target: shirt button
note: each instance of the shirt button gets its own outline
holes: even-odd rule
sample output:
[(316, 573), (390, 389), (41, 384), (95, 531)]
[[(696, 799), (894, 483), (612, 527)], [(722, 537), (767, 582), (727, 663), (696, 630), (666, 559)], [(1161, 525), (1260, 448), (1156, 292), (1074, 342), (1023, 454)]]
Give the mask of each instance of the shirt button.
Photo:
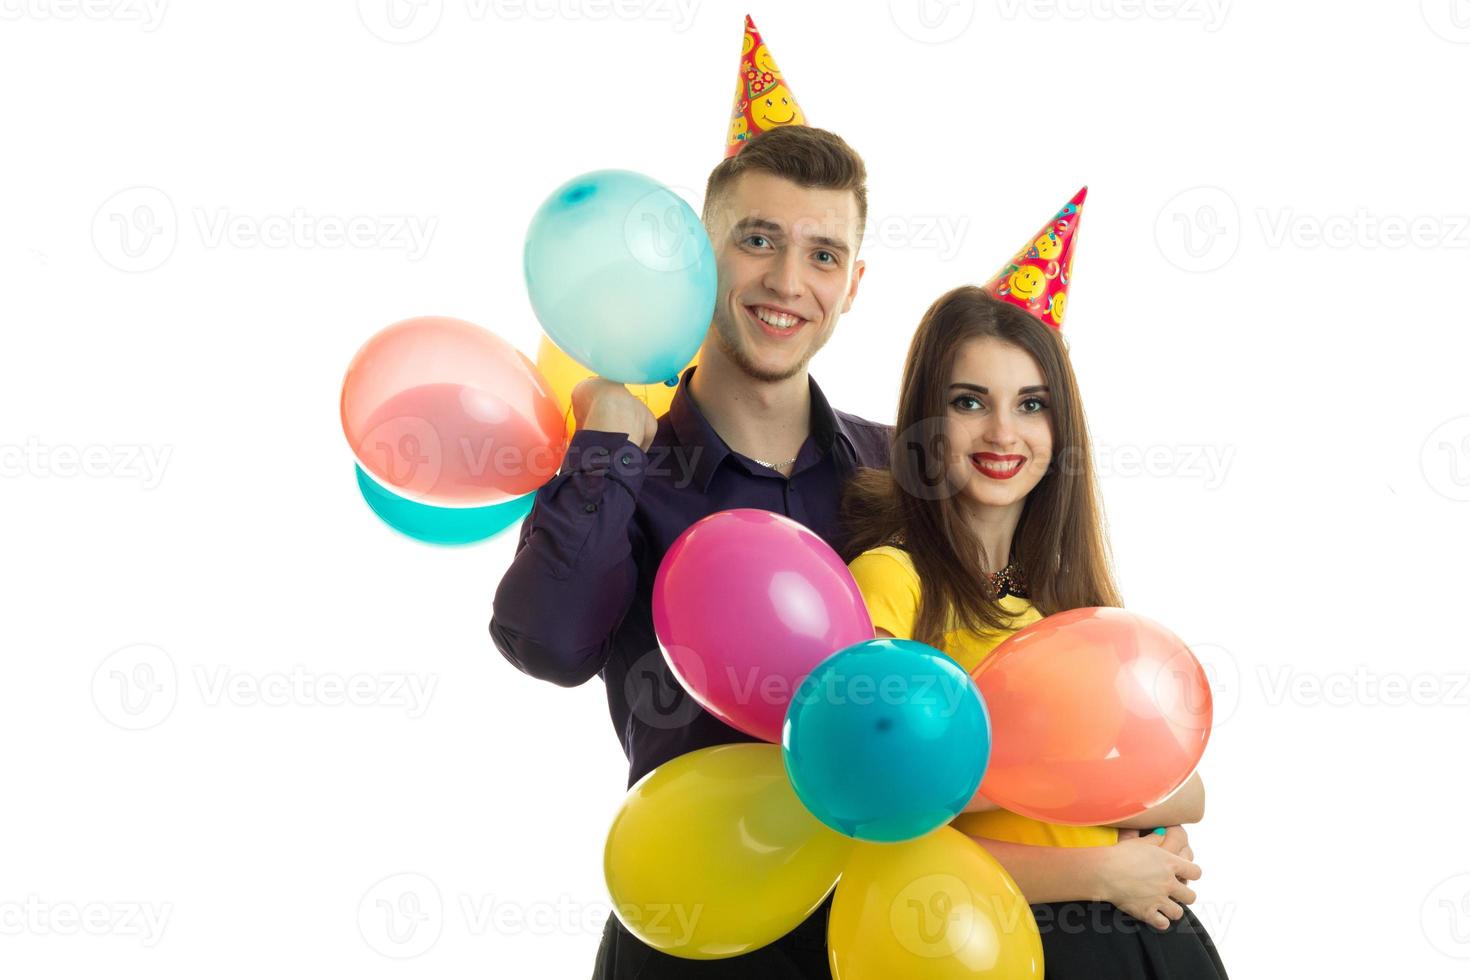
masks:
[(620, 461), (622, 465), (627, 466), (631, 465), (633, 461), (631, 454), (625, 454), (621, 457)]
[(591, 513), (597, 511), (597, 504), (593, 503), (586, 503), (584, 506), (584, 512)]

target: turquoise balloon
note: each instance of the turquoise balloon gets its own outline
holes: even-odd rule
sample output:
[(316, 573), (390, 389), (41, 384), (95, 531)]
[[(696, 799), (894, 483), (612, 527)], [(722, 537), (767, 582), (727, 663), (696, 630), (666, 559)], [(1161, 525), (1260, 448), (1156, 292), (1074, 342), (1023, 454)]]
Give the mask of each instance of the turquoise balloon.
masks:
[(718, 278), (709, 239), (696, 214), (680, 196), (652, 179), (630, 171), (604, 170), (578, 176), (554, 191), (533, 216), (524, 247), (524, 272), (532, 306), (547, 335), (567, 354), (604, 378), (628, 384), (646, 384), (673, 380), (697, 352), (712, 320)]
[(519, 522), (532, 510), (535, 494), (531, 493), (501, 503), (478, 507), (458, 508), (432, 506), (407, 499), (389, 491), (365, 472), (360, 466), (356, 466), (357, 483), (364, 499), (377, 516), (394, 529), (418, 541), (440, 545), (460, 545), (482, 541)]
[(782, 741), (786, 770), (799, 798), (819, 820), (847, 836), (875, 842), (896, 842), (917, 838), (949, 822), (970, 802), (979, 786), (990, 756), (990, 720), (978, 688), (959, 664), (935, 648), (909, 640), (882, 638), (846, 647), (822, 661), (799, 687), (786, 713)]

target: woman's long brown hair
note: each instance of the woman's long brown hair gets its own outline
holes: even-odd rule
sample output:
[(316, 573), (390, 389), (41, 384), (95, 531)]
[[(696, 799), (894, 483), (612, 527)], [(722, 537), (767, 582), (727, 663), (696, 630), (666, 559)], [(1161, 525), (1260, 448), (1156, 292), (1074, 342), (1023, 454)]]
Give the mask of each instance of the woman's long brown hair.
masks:
[(961, 513), (958, 490), (947, 475), (948, 441), (944, 434), (950, 376), (959, 348), (971, 340), (993, 338), (1019, 348), (1035, 359), (1050, 390), (1053, 455), (1048, 471), (1026, 499), (1013, 541), (1012, 556), (1022, 566), (1032, 603), (1044, 616), (1079, 607), (1122, 605), (1111, 572), (1084, 413), (1071, 363), (1059, 334), (1032, 315), (973, 286), (962, 286), (937, 299), (925, 314), (912, 340), (904, 369), (890, 470), (860, 469), (845, 489), (843, 508), (847, 560), (875, 546), (896, 545), (910, 553), (921, 582), (921, 602), (913, 638), (937, 647), (947, 627), (978, 631), (1009, 628), (1011, 618), (990, 594), (982, 553)]

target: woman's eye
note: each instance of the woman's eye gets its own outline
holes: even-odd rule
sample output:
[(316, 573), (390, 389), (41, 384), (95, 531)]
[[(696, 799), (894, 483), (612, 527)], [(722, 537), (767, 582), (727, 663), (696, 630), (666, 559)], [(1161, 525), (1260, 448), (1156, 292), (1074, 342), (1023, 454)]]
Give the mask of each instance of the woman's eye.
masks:
[(953, 400), (951, 404), (963, 411), (969, 411), (972, 404), (975, 409), (983, 408), (983, 404), (976, 397), (969, 395), (961, 395)]
[(1045, 411), (1048, 407), (1046, 401), (1040, 398), (1028, 398), (1022, 403), (1023, 411), (1029, 414)]

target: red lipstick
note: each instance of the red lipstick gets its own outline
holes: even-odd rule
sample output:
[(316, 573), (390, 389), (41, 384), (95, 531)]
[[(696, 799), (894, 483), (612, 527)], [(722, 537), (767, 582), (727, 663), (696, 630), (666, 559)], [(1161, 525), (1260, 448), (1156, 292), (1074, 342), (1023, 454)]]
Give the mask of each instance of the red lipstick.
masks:
[(1026, 460), (1024, 456), (1015, 454), (1003, 455), (991, 453), (980, 453), (969, 456), (976, 470), (989, 478), (999, 480), (1008, 480), (1020, 472)]

